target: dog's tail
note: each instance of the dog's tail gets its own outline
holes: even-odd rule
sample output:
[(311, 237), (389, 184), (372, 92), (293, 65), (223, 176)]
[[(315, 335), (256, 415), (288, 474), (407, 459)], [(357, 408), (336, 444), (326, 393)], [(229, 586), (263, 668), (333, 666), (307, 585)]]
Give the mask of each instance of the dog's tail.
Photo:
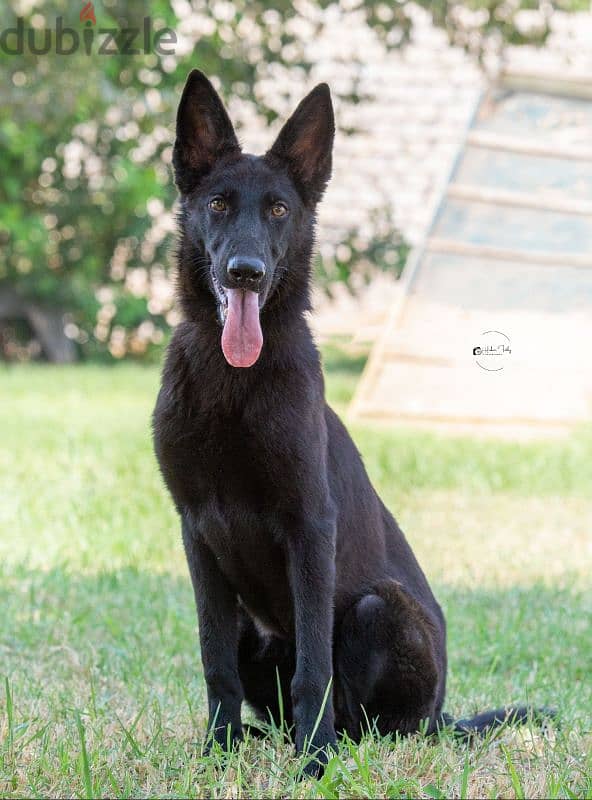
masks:
[(544, 728), (546, 721), (556, 718), (556, 710), (545, 707), (536, 708), (525, 706), (519, 707), (505, 707), (480, 713), (470, 718), (455, 720), (448, 714), (442, 714), (441, 723), (442, 727), (452, 728), (454, 734), (463, 740), (467, 740), (475, 736), (484, 736), (495, 729), (505, 725), (520, 725), (530, 721)]

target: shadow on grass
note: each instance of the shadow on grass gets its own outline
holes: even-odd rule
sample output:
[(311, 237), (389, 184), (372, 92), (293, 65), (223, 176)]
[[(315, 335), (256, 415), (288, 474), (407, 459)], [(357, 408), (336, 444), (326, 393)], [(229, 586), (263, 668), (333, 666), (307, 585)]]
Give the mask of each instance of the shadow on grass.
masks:
[[(0, 625), (0, 647), (3, 665), (2, 672), (18, 685), (20, 697), (53, 697), (69, 706), (83, 704), (88, 700), (88, 675), (97, 674), (107, 696), (116, 691), (140, 699), (153, 691), (170, 694), (170, 701), (186, 703), (187, 687), (203, 696), (193, 597), (189, 579), (128, 569), (86, 576), (61, 569), (34, 572), (22, 566), (11, 569), (3, 567), (0, 573), (0, 602), (4, 611)], [(461, 590), (444, 585), (434, 587), (448, 618), (450, 673), (447, 709), (456, 714), (469, 714), (486, 706), (528, 702), (559, 707), (561, 715), (576, 720), (592, 702), (592, 689), (587, 677), (592, 657), (592, 634), (588, 621), (592, 613), (592, 600), (588, 592), (537, 585), (500, 591), (491, 589)], [(85, 684), (82, 696), (76, 697), (76, 683)]]
[[(359, 750), (343, 745), (323, 783), (307, 789), (297, 780), (302, 764), (281, 736), (246, 743), (229, 761), (204, 755), (202, 748), (206, 722), (206, 696), (198, 649), (195, 613), (189, 579), (129, 569), (86, 576), (59, 568), (43, 571), (4, 566), (0, 568), (0, 602), (4, 611), (0, 621), (0, 729), (9, 735), (0, 736), (0, 793), (18, 791), (16, 796), (114, 796), (227, 797), (230, 785), (235, 796), (368, 796), (420, 796), (427, 776), (442, 770), (442, 757), (450, 765), (439, 780), (443, 788), (431, 797), (449, 797), (457, 771), (477, 756), (439, 746), (442, 742), (417, 738), (404, 740), (370, 739)], [(435, 589), (449, 616), (450, 676), (447, 709), (456, 717), (511, 702), (557, 706), (564, 731), (562, 763), (571, 763), (565, 786), (574, 784), (573, 763), (585, 761), (583, 740), (572, 735), (587, 730), (586, 710), (592, 702), (588, 672), (592, 656), (589, 625), (591, 598), (584, 593), (539, 586), (507, 590), (458, 590), (444, 585)], [(557, 754), (552, 745), (541, 754), (540, 774), (546, 775)], [(584, 768), (578, 765), (577, 785), (585, 781)], [(483, 774), (495, 767), (483, 756)], [(359, 790), (363, 778), (368, 789)]]

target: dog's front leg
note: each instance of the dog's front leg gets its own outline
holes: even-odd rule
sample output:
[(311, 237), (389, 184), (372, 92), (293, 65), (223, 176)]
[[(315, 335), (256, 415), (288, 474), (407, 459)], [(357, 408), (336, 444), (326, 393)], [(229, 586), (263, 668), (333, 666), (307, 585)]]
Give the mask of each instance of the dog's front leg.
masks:
[(199, 531), (184, 518), (182, 526), (184, 544), (195, 595), (198, 617), (202, 660), (207, 688), (209, 715), (208, 727), (210, 734), (224, 749), (242, 738), (241, 709), (243, 694), (238, 671), (238, 642), (237, 597), (219, 568), (212, 552), (203, 540)]
[[(334, 716), (332, 690), (332, 649), (335, 572), (335, 524), (333, 520), (314, 522), (305, 519), (295, 526), (288, 538), (288, 572), (293, 598), (296, 647), (296, 668), (291, 687), (295, 725), (296, 748), (298, 752), (323, 750), (316, 756), (321, 762), (326, 760), (326, 746), (335, 744)], [(311, 762), (306, 770), (310, 775), (319, 771), (319, 763)]]

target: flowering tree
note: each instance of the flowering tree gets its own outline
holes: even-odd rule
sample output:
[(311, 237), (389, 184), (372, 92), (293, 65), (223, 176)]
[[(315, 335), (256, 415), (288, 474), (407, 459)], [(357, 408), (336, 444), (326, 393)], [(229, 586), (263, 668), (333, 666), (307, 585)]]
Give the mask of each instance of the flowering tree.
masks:
[[(319, 33), (331, 4), (359, 10), (387, 47), (401, 46), (410, 37), (411, 23), (407, 2), (387, 3), (370, 0), (277, 1), (272, 10), (263, 0), (151, 0), (104, 0), (103, 5), (82, 2), (78, 5), (62, 0), (7, 0), (13, 16), (3, 15), (4, 28), (14, 27), (21, 15), (25, 42), (19, 51), (17, 32), (0, 39), (0, 59), (6, 79), (0, 84), (0, 318), (3, 294), (38, 311), (53, 308), (65, 313), (65, 333), (86, 357), (144, 355), (161, 342), (176, 318), (168, 266), (174, 220), (168, 211), (175, 202), (169, 167), (175, 106), (189, 68), (198, 65), (209, 75), (220, 77), (220, 90), (239, 100), (242, 112), (272, 121), (279, 110), (264, 89), (268, 80), (279, 73), (305, 74), (310, 68), (303, 42)], [(543, 13), (539, 27), (523, 33), (516, 23), (516, 13), (530, 2), (435, 2), (423, 4), (454, 41), (474, 51), (481, 58), (505, 41), (543, 41), (548, 29)], [(384, 222), (368, 253), (357, 252), (355, 230), (336, 254), (319, 265), (321, 277), (348, 281), (364, 254), (379, 266), (400, 270), (407, 247), (394, 229), (385, 230)], [(133, 55), (126, 51), (126, 29), (141, 28), (150, 17), (150, 53), (141, 34), (132, 45), (141, 51)], [(99, 53), (92, 36), (99, 27), (115, 30), (108, 54)], [(66, 34), (60, 45), (69, 54), (55, 55), (57, 17), (78, 36), (79, 48), (73, 49), (74, 35)], [(55, 37), (48, 53), (35, 54), (44, 47), (47, 30)], [(175, 30), (175, 48), (167, 45), (167, 28)], [(350, 102), (358, 101), (354, 85), (346, 90)], [(159, 34), (162, 52), (154, 52)]]

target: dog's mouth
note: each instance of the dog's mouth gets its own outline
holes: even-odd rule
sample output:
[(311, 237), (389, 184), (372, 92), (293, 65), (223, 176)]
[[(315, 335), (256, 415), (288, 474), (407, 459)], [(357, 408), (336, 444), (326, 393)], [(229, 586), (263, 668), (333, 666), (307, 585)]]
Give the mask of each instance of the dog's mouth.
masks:
[(245, 289), (223, 287), (212, 270), (212, 281), (218, 303), (218, 312), (223, 328), (221, 343), (223, 353), (228, 363), (234, 367), (246, 368), (255, 364), (259, 357), (263, 344), (263, 337), (260, 322), (260, 295), (256, 292)]
[(224, 326), (228, 310), (228, 298), (226, 290), (220, 283), (212, 267), (210, 271), (211, 280), (218, 305), (218, 314), (221, 324)]

